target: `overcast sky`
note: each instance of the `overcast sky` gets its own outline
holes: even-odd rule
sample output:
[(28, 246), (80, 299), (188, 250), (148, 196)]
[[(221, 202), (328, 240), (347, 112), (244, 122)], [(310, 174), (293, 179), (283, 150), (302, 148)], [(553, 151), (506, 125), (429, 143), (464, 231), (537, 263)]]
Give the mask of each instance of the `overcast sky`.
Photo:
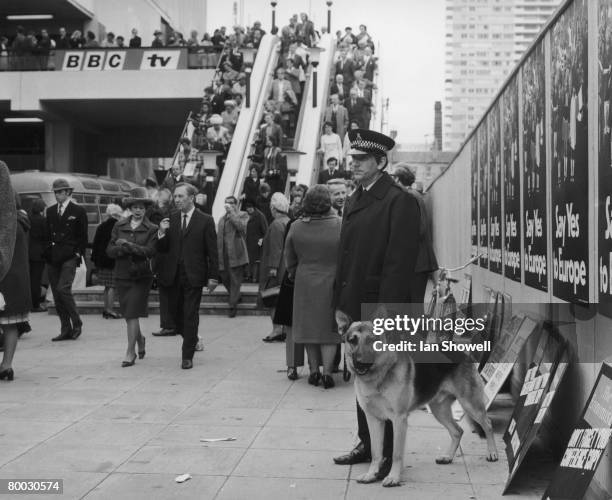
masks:
[[(388, 129), (398, 130), (398, 143), (420, 143), (432, 141), (433, 133), (434, 101), (443, 100), (444, 78), (444, 0), (334, 0), (332, 8), (332, 32), (350, 25), (356, 33), (360, 24), (366, 24), (370, 34), (380, 46), (380, 84), (383, 96), (389, 98), (389, 112)], [(276, 23), (281, 27), (287, 24), (292, 13), (307, 12), (317, 27), (327, 24), (327, 7), (324, 0), (278, 0)], [(210, 33), (215, 27), (226, 25), (229, 29), (233, 23), (233, 0), (209, 0), (207, 29)], [(271, 6), (268, 0), (244, 0), (244, 23), (250, 25), (257, 20), (261, 21), (264, 29), (269, 30), (271, 23)]]

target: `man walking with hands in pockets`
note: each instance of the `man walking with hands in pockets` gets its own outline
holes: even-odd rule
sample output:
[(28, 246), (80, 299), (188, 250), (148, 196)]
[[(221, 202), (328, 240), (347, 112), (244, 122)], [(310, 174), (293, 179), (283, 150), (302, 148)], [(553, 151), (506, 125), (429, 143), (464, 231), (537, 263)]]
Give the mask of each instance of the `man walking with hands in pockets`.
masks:
[(174, 203), (178, 210), (160, 222), (157, 246), (157, 251), (168, 254), (164, 266), (159, 273), (159, 281), (164, 286), (171, 287), (170, 299), (170, 309), (173, 316), (177, 332), (183, 337), (182, 354), (182, 369), (189, 369), (193, 367), (193, 357), (198, 340), (199, 310), (203, 286), (212, 294), (218, 283), (218, 268), (217, 237), (213, 218), (195, 208), (194, 201), (197, 191), (191, 184), (181, 183), (174, 188)]

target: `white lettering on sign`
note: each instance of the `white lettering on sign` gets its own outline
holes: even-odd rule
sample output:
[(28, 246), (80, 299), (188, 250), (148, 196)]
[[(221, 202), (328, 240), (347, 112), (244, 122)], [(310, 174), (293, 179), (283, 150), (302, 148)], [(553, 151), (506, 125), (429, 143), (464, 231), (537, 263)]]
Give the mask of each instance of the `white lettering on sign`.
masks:
[(80, 71), (83, 60), (84, 53), (79, 51), (69, 51), (65, 53), (62, 70), (67, 71)]
[(532, 245), (527, 245), (526, 251), (524, 255), (524, 266), (525, 270), (533, 274), (537, 274), (539, 284), (542, 282), (542, 278), (546, 276), (546, 255), (532, 254)]
[(177, 69), (180, 55), (180, 51), (166, 50), (160, 51), (148, 50), (144, 51), (140, 69), (164, 70), (171, 69)]
[(104, 65), (104, 70), (122, 70), (124, 67), (126, 56), (126, 51), (107, 51), (106, 55), (106, 59)]
[(555, 239), (561, 239), (561, 245), (565, 246), (566, 235), (569, 238), (579, 238), (580, 234), (579, 225), (579, 214), (573, 214), (573, 202), (571, 203), (566, 203), (565, 208), (565, 214), (560, 213), (558, 204), (555, 207), (555, 218), (556, 224)]
[(586, 282), (587, 272), (585, 260), (578, 261), (570, 260), (565, 260), (563, 257), (563, 248), (558, 248), (553, 260), (553, 277), (561, 282), (573, 285), (573, 291), (576, 295), (578, 286), (586, 287)]
[(86, 51), (85, 53), (82, 71), (99, 71), (103, 69), (104, 58), (105, 56), (105, 51)]
[(517, 222), (514, 218), (514, 213), (509, 213), (511, 214), (506, 214), (505, 221), (505, 235), (507, 239), (517, 237)]
[(539, 210), (534, 208), (533, 213), (533, 217), (530, 217), (528, 209), (525, 213), (526, 233), (526, 238), (530, 239), (530, 243), (533, 244), (534, 238), (539, 238), (543, 236), (543, 228), (542, 217), (539, 216)]
[(604, 234), (604, 239), (607, 240), (612, 239), (612, 211), (610, 206), (611, 204), (611, 197), (607, 195), (605, 204), (606, 222), (606, 228)]

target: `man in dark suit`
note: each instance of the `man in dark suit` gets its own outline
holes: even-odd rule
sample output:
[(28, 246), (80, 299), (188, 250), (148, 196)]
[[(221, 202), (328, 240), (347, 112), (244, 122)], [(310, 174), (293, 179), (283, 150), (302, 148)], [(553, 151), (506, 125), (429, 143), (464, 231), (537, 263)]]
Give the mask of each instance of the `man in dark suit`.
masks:
[(335, 74), (342, 74), (344, 82), (347, 88), (350, 88), (354, 80), (354, 71), (356, 70), (356, 66), (354, 61), (352, 57), (347, 56), (347, 54), (343, 53), (337, 63), (336, 62)]
[(344, 83), (344, 76), (341, 74), (336, 74), (334, 83), (330, 86), (330, 96), (336, 94), (338, 95), (339, 101), (341, 103), (343, 103), (345, 98), (348, 94), (348, 90)]
[(60, 178), (53, 182), (52, 187), (57, 203), (49, 207), (46, 212), (46, 217), (49, 240), (49, 245), (45, 253), (48, 266), (48, 276), (54, 299), (55, 305), (61, 324), (60, 336), (53, 337), (52, 341), (75, 340), (82, 334), (82, 322), (77, 310), (72, 293), (72, 284), (78, 267), (85, 252), (88, 241), (88, 221), (85, 209), (71, 201), (72, 188), (66, 179)]
[(340, 138), (341, 141), (343, 141), (349, 122), (348, 111), (340, 102), (338, 94), (333, 93), (330, 97), (330, 104), (326, 109), (324, 115), (324, 122), (330, 122), (332, 125), (332, 131), (336, 133)]
[[(387, 164), (387, 153), (395, 144), (391, 138), (373, 131), (356, 129), (348, 131), (351, 148), (349, 152), (353, 160), (354, 179), (359, 186), (348, 200), (344, 214), (339, 246), (334, 295), (334, 307), (350, 316), (354, 321), (370, 319), (362, 317), (362, 304), (403, 304), (411, 302), (411, 280), (413, 279), (419, 246), (419, 208), (415, 198), (402, 190), (384, 170)], [(354, 464), (371, 460), (370, 438), (367, 420), (363, 411), (357, 403), (358, 434), (361, 442), (348, 454), (333, 459), (338, 464)], [(393, 450), (393, 430), (391, 422), (387, 421), (384, 427), (383, 461), (377, 476), (380, 480), (387, 475), (391, 469)]]
[(338, 167), (338, 162), (337, 158), (333, 157), (329, 157), (327, 161), (327, 168), (319, 173), (318, 184), (326, 184), (329, 180), (334, 179), (345, 179), (345, 172), (341, 171)]
[(374, 73), (377, 67), (376, 61), (372, 53), (372, 49), (370, 47), (366, 47), (363, 52), (363, 56), (360, 62), (359, 67), (363, 72), (363, 76), (366, 80), (370, 81), (374, 81)]
[(194, 205), (197, 190), (191, 184), (181, 183), (174, 188), (174, 201), (177, 211), (170, 214), (170, 218), (160, 221), (157, 246), (158, 252), (167, 253), (164, 267), (160, 270), (158, 278), (161, 285), (172, 287), (171, 297), (172, 301), (170, 308), (173, 314), (177, 332), (183, 336), (182, 355), (182, 369), (189, 369), (193, 367), (193, 357), (198, 340), (199, 310), (203, 286), (207, 287), (211, 294), (218, 284), (219, 267), (218, 263), (217, 238), (214, 221), (212, 217), (196, 209)]
[(345, 102), (345, 106), (348, 112), (349, 120), (352, 121), (356, 121), (359, 125), (360, 130), (369, 128), (369, 123), (366, 123), (366, 118), (368, 109), (368, 105), (365, 99), (358, 97), (358, 93), (356, 88), (351, 88), (349, 98)]
[(129, 42), (129, 47), (132, 48), (140, 48), (142, 44), (142, 39), (138, 36), (138, 32), (134, 27), (131, 31), (132, 37)]

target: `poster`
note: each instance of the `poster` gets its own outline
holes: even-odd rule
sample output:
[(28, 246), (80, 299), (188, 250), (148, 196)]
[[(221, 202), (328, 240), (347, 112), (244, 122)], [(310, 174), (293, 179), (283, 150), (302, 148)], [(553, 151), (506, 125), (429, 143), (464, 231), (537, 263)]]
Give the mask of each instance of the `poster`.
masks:
[(500, 340), (495, 346), (481, 374), (485, 382), (485, 402), (488, 409), (506, 380), (518, 358), (523, 347), (533, 332), (537, 330), (540, 324), (529, 317), (526, 316), (516, 321), (520, 323), (518, 330), (514, 330), (516, 324), (513, 320), (509, 325), (509, 333), (508, 338), (512, 338), (507, 348), (497, 350), (497, 345), (501, 344), (504, 337), (504, 333), (502, 333)]
[(547, 239), (546, 168), (547, 163), (546, 152), (545, 91), (545, 67), (543, 43), (538, 43), (525, 62), (522, 69), (522, 98), (523, 150), (523, 196), (524, 208), (522, 229), (524, 236), (523, 263), (525, 284), (542, 291), (548, 291)]
[(599, 253), (597, 265), (599, 277), (599, 312), (612, 318), (612, 118), (610, 109), (612, 93), (612, 0), (600, 0), (599, 8), (600, 10), (598, 32), (598, 68), (599, 121), (598, 125), (599, 139), (598, 161), (599, 177), (598, 237), (599, 241)]
[(479, 241), (478, 230), (479, 226), (478, 217), (478, 177), (479, 173), (478, 166), (478, 145), (477, 134), (474, 134), (470, 142), (471, 180), (471, 257), (474, 257), (478, 255), (478, 245)]
[(520, 207), (519, 134), (518, 86), (516, 76), (509, 83), (502, 97), (502, 125), (503, 129), (502, 160), (503, 184), (504, 188), (503, 241), (503, 251), (504, 273), (505, 277), (518, 282), (521, 282), (521, 256), (520, 239), (522, 229)]
[(576, 303), (589, 303), (588, 251), (589, 230), (588, 221), (588, 162), (587, 89), (588, 85), (587, 0), (575, 0), (558, 19), (552, 30), (552, 168), (551, 172), (552, 196), (552, 252), (553, 294), (561, 299)]
[(489, 182), (487, 124), (487, 118), (480, 125), (477, 131), (478, 157), (479, 181), (479, 253), (481, 254), (480, 263), (481, 267), (489, 269), (489, 229), (488, 222)]
[[(546, 416), (566, 372), (569, 362), (569, 355), (565, 347), (561, 347), (560, 361), (551, 368), (549, 379), (550, 383), (547, 391), (545, 395), (541, 400), (537, 413), (527, 433), (523, 438), (515, 437), (515, 444), (518, 448), (517, 452), (506, 483), (503, 493), (507, 492), (531, 445), (536, 440), (543, 421)], [(520, 442), (516, 443), (517, 438)]]
[(502, 194), (500, 132), (500, 104), (499, 99), (492, 107), (487, 119), (488, 129), (489, 150), (488, 161), (489, 193), (489, 214), (488, 218), (489, 236), (489, 267), (490, 271), (500, 274), (502, 273), (502, 240), (501, 236), (502, 222), (502, 209), (501, 198)]
[(506, 490), (511, 483), (523, 459), (536, 436), (531, 431), (535, 424), (535, 421), (545, 397), (548, 393), (561, 356), (565, 351), (565, 342), (549, 327), (543, 329), (535, 352), (526, 374), (519, 396), (515, 404), (513, 413), (503, 437), (506, 446), (505, 450), (508, 461), (509, 475), (506, 485)]
[(612, 435), (612, 365), (603, 364), (582, 414), (571, 436), (561, 462), (552, 479), (543, 497), (545, 499), (582, 499), (591, 482)]

